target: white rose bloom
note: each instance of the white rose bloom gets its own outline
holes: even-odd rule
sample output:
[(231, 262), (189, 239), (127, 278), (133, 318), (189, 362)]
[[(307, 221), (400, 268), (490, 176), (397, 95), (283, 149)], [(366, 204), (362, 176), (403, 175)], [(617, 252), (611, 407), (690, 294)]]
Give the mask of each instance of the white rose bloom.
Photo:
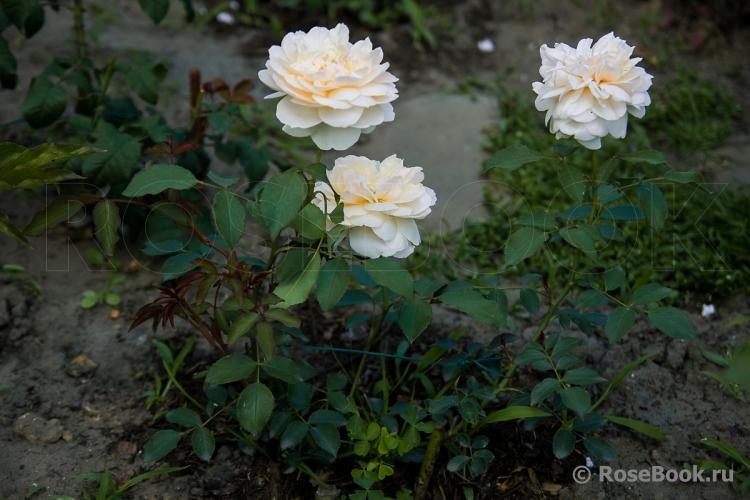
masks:
[(349, 30), (343, 23), (331, 30), (317, 26), (308, 33), (300, 31), (285, 35), (281, 45), (270, 47), (266, 69), (259, 72), (259, 79), (276, 92), (265, 98), (284, 97), (277, 105), (276, 116), (284, 124), (283, 131), (295, 137), (310, 136), (321, 150), (344, 150), (352, 146), (363, 133), (370, 133), (377, 125), (394, 120), (393, 106), (389, 104), (399, 96), (394, 83), (399, 80), (388, 72), (388, 63), (381, 64), (383, 57), (382, 48), (374, 49), (369, 38), (352, 45), (349, 41)]
[(631, 58), (634, 48), (611, 33), (604, 36), (592, 46), (593, 39), (582, 39), (575, 49), (563, 43), (556, 43), (553, 49), (544, 44), (540, 50), (542, 61), (540, 72), (544, 82), (533, 82), (533, 90), (538, 96), (535, 102), (538, 111), (547, 111), (546, 120), (557, 139), (572, 137), (589, 149), (600, 149), (602, 138), (608, 135), (617, 138), (625, 138), (629, 113), (638, 118), (644, 117), (646, 107), (652, 102), (648, 93), (652, 78), (644, 69), (636, 66), (642, 58)]
[(363, 157), (347, 156), (336, 160), (333, 169), (326, 173), (331, 185), (319, 180), (315, 186), (316, 196), (312, 202), (323, 211), (331, 212), (336, 206), (334, 190), (344, 207), (344, 220), (341, 224), (348, 229), (349, 245), (355, 253), (369, 258), (390, 257), (404, 258), (412, 253), (421, 240), (415, 220), (427, 217), (436, 201), (435, 192), (422, 184), (424, 175), (421, 167), (405, 168), (402, 160), (393, 155), (380, 162)]

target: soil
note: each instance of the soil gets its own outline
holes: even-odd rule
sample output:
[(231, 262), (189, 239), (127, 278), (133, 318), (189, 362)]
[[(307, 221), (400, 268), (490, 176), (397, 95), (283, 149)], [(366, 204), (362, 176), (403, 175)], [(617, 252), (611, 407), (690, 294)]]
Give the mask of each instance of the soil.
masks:
[[(72, 476), (109, 469), (119, 484), (154, 467), (142, 461), (143, 444), (165, 424), (146, 409), (143, 392), (153, 389), (152, 371), (164, 376), (152, 338), (182, 346), (194, 333), (182, 323), (153, 335), (146, 325), (127, 331), (136, 309), (155, 297), (158, 265), (128, 266), (135, 253), (122, 248), (117, 256), (130, 271), (126, 282), (116, 288), (123, 301), (115, 310), (103, 305), (87, 311), (78, 307), (83, 289), (101, 289), (108, 276), (81, 257), (93, 244), (86, 229), (59, 228), (32, 243), (37, 248), (32, 253), (0, 237), (0, 262), (23, 264), (43, 287), (41, 297), (25, 290), (20, 283), (0, 274), (0, 388), (0, 436), (0, 499), (21, 499), (33, 485), (45, 485), (48, 494), (79, 496), (81, 483), (93, 490), (93, 482)], [(686, 342), (667, 338), (640, 319), (626, 340), (612, 346), (598, 329), (590, 337), (573, 328), (569, 333), (583, 340), (577, 351), (588, 365), (610, 380), (625, 364), (650, 351), (659, 353), (634, 371), (607, 400), (601, 412), (641, 420), (661, 429), (668, 437), (662, 443), (610, 423), (600, 433), (615, 445), (614, 469), (643, 469), (655, 465), (678, 469), (706, 458), (725, 460), (697, 442), (702, 438), (719, 439), (750, 455), (750, 413), (746, 402), (736, 401), (700, 370), (720, 371), (701, 356), (700, 347), (719, 353), (723, 342), (735, 345), (750, 338), (748, 323), (725, 329), (727, 321), (750, 314), (748, 297), (738, 297), (716, 304), (718, 314), (708, 319), (700, 317), (701, 303), (682, 303), (696, 327), (698, 342)], [(401, 77), (402, 101), (452, 90), (463, 77), (492, 77), (509, 64), (516, 68), (507, 84), (524, 88), (537, 77), (539, 44), (598, 36), (605, 32), (589, 9), (571, 0), (535, 1), (533, 16), (524, 16), (516, 3), (468, 0), (439, 6), (437, 12), (456, 27), (454, 36), (440, 35), (436, 52), (415, 52), (406, 25), (372, 35), (376, 45), (382, 45), (396, 75)], [(572, 469), (586, 463), (587, 453), (581, 444), (570, 458), (559, 462), (551, 453), (552, 429), (525, 431), (515, 422), (486, 428), (496, 457), (486, 474), (471, 482), (438, 468), (429, 491), (433, 500), (463, 499), (462, 486), (472, 485), (479, 499), (561, 498), (566, 499), (728, 499), (737, 497), (727, 484), (633, 483), (601, 483), (597, 477), (584, 486), (572, 482)], [(275, 41), (269, 30), (212, 24), (202, 33), (193, 28), (177, 29), (180, 2), (174, 2), (169, 27), (155, 28), (132, 1), (107, 2), (117, 22), (92, 13), (88, 23), (98, 28), (97, 56), (133, 49), (151, 49), (171, 63), (170, 77), (179, 83), (169, 107), (171, 119), (179, 120), (187, 98), (186, 76), (188, 68), (199, 63), (206, 79), (220, 76), (232, 82), (256, 73), (268, 44)], [(157, 466), (190, 466), (183, 471), (143, 482), (122, 497), (147, 500), (218, 498), (270, 500), (314, 498), (315, 487), (264, 457), (243, 454), (230, 436), (219, 434), (217, 451), (209, 464), (200, 461), (186, 448), (180, 448)], [(705, 26), (705, 19), (684, 19), (664, 36), (654, 24), (644, 28), (641, 19), (654, 19), (659, 2), (618, 1), (612, 23), (618, 34), (637, 46), (655, 75), (666, 79), (680, 62), (716, 79), (749, 111), (750, 68), (743, 47), (750, 45), (750, 31), (745, 24), (732, 31), (733, 45), (709, 23), (709, 37), (699, 53), (688, 52), (674, 45), (686, 45), (694, 28)], [(49, 17), (43, 32), (18, 49), (22, 87), (46, 64), (45, 55), (68, 37), (69, 18), (62, 14)], [(0, 199), (0, 209), (21, 225), (45, 203), (42, 195), (9, 194)], [(217, 358), (199, 335), (177, 378), (184, 385), (194, 384), (192, 377)], [(341, 318), (320, 315), (311, 304), (304, 313), (317, 322), (306, 331), (314, 344), (344, 334)], [(418, 341), (426, 346), (468, 322), (461, 314), (437, 308), (432, 326)], [(716, 178), (747, 180), (747, 137), (741, 134), (729, 141), (726, 154), (735, 158), (730, 174), (716, 172)], [(23, 90), (1, 93), (0, 123), (18, 118)], [(418, 469), (413, 464), (398, 468), (394, 484), (410, 487)], [(344, 494), (351, 491), (345, 463), (330, 472)], [(486, 342), (497, 332), (470, 321), (471, 337)], [(522, 369), (515, 385), (528, 388), (540, 379), (537, 373)], [(518, 318), (516, 331), (524, 340), (533, 334), (532, 318)], [(3, 130), (3, 140), (26, 140), (25, 128), (17, 125)], [(489, 36), (498, 49), (491, 53), (478, 52), (476, 42)], [(660, 67), (656, 54), (668, 49), (677, 61)], [(478, 164), (466, 167), (466, 182), (475, 181)], [(385, 345), (392, 350), (399, 340), (395, 326)], [(306, 30), (309, 18), (287, 27)], [(366, 28), (355, 27), (353, 36), (368, 36)], [(170, 409), (183, 401), (173, 393)], [(317, 354), (321, 367), (333, 362)], [(380, 368), (373, 366), (365, 376), (374, 377)]]

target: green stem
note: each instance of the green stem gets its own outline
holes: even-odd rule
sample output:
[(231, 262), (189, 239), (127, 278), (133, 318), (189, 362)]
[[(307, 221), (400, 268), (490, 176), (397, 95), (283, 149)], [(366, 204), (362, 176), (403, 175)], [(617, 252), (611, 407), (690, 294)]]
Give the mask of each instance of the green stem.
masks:
[(94, 131), (98, 121), (106, 109), (106, 96), (114, 72), (114, 68), (116, 60), (116, 56), (112, 55), (110, 58), (107, 67), (106, 66), (104, 77), (102, 81), (102, 87), (99, 96), (99, 103), (95, 111), (90, 128), (90, 133)]
[[(556, 300), (551, 304), (549, 309), (542, 322), (539, 326), (532, 338), (532, 340), (537, 341), (540, 337), (542, 333), (547, 327), (554, 316), (556, 310), (572, 289), (575, 284), (575, 282), (571, 279)], [(496, 395), (503, 391), (508, 384), (512, 376), (518, 367), (514, 362), (508, 368), (507, 375), (506, 373), (507, 378), (503, 379), (494, 393)], [(487, 405), (485, 401), (482, 406)], [(579, 257), (581, 252), (578, 253), (577, 257)]]
[(164, 367), (168, 375), (170, 382), (189, 400), (195, 405), (199, 408), (203, 409), (205, 405), (203, 405), (196, 400), (177, 382), (175, 377), (169, 368), (166, 362), (163, 362)]
[(320, 163), (322, 158), (322, 150), (320, 149), (318, 149), (316, 157), (316, 163)]
[[(372, 327), (371, 327), (364, 351), (369, 352), (377, 336), (380, 331), (386, 315), (389, 308), (386, 288), (382, 286), (383, 300), (383, 308), (381, 316), (377, 323), (373, 323)], [(355, 376), (352, 380), (352, 385), (349, 396), (353, 396), (358, 386), (358, 382), (364, 369), (368, 355), (364, 354), (356, 371)]]
[(83, 15), (83, 0), (74, 0), (73, 12), (74, 18), (74, 31), (76, 39), (76, 45), (79, 58), (83, 59), (87, 58), (87, 46), (85, 34)]

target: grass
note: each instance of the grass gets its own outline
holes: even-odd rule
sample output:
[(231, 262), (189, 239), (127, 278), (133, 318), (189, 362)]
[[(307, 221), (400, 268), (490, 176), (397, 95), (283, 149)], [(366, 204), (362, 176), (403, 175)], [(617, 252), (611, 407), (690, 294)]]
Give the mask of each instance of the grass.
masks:
[[(665, 184), (662, 188), (668, 201), (670, 214), (666, 225), (660, 234), (651, 233), (643, 221), (620, 224), (626, 242), (613, 245), (600, 253), (605, 267), (621, 264), (637, 279), (651, 276), (668, 286), (708, 297), (729, 295), (734, 291), (750, 292), (750, 239), (748, 235), (750, 196), (746, 189), (724, 189), (717, 185), (713, 194), (706, 194), (690, 187)], [(740, 108), (716, 83), (699, 80), (696, 74), (684, 70), (652, 96), (653, 103), (643, 120), (632, 120), (626, 140), (604, 140), (598, 158), (607, 158), (625, 150), (656, 149), (672, 151), (682, 157), (693, 155), (709, 156), (737, 126)], [(512, 229), (510, 221), (537, 210), (546, 210), (550, 213), (562, 211), (571, 204), (566, 196), (554, 196), (559, 184), (555, 164), (540, 162), (509, 173), (498, 168), (492, 172), (492, 178), (511, 185), (518, 192), (502, 198), (488, 191), (485, 196), (491, 211), (488, 219), (464, 226), (443, 255), (426, 256), (418, 252), (413, 258), (415, 262), (430, 262), (418, 268), (435, 273), (449, 271), (451, 266), (481, 272), (496, 272), (503, 267), (502, 249)], [(465, 80), (458, 90), (464, 93), (486, 92), (497, 97), (500, 117), (487, 134), (487, 150), (492, 152), (517, 144), (524, 144), (538, 151), (549, 151), (556, 141), (544, 126), (543, 115), (534, 108), (534, 93), (510, 91), (501, 84), (507, 77), (507, 72), (500, 75), (495, 83), (473, 80)], [(553, 281), (556, 273), (572, 261), (573, 251), (564, 245), (551, 242), (536, 255), (508, 271), (510, 275), (520, 276), (533, 272), (549, 272)], [(623, 165), (615, 174), (616, 179), (639, 174), (636, 168)], [(578, 151), (576, 158), (586, 161), (585, 152)], [(448, 277), (457, 278), (454, 270)], [(677, 170), (694, 170), (693, 166)]]

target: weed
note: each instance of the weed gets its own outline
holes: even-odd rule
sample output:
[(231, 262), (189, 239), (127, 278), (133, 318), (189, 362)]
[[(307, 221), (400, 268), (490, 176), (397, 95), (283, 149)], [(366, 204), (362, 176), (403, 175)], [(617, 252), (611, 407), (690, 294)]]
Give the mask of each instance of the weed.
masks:
[(1, 269), (10, 277), (17, 282), (26, 290), (38, 295), (42, 294), (42, 287), (33, 277), (29, 271), (24, 266), (17, 264), (4, 264)]
[(110, 291), (111, 288), (125, 281), (126, 275), (116, 274), (109, 278), (103, 288), (99, 290), (85, 290), (80, 305), (83, 309), (90, 309), (102, 304), (106, 304), (110, 306), (114, 307), (120, 304), (121, 300), (120, 296), (116, 293)]

